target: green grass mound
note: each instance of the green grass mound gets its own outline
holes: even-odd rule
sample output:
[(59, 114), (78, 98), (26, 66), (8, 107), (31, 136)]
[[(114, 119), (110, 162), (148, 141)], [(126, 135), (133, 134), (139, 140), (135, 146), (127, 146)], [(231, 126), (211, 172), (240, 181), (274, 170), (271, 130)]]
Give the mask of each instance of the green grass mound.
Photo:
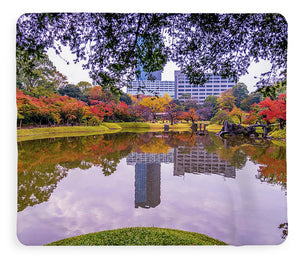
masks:
[(163, 228), (145, 227), (136, 227), (132, 228), (127, 228), (111, 230), (87, 234), (69, 238), (63, 239), (46, 245), (82, 246), (111, 245), (117, 246), (122, 245), (137, 245), (141, 246), (150, 245), (148, 246), (155, 245), (226, 245), (224, 242), (217, 240), (199, 233), (183, 231), (179, 230)]

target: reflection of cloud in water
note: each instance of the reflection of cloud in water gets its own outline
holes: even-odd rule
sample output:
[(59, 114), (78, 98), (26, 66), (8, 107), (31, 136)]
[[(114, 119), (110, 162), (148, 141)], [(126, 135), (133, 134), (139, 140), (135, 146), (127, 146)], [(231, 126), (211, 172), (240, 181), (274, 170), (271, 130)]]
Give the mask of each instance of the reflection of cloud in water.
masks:
[[(222, 176), (214, 175), (199, 175), (189, 174), (181, 178), (173, 177), (173, 164), (161, 164), (161, 203), (157, 207), (148, 209), (134, 208), (134, 167), (130, 166), (126, 167), (126, 160), (122, 159), (115, 174), (108, 177), (100, 174), (98, 168), (94, 167), (82, 173), (78, 170), (71, 170), (66, 178), (62, 180), (48, 202), (26, 209), (18, 214), (18, 230), (20, 240), (26, 244), (39, 244), (81, 234), (124, 227), (137, 226), (152, 226), (173, 228), (203, 233), (229, 243), (240, 244), (280, 243), (280, 232), (277, 228), (281, 220), (286, 218), (285, 198), (279, 189), (264, 183), (254, 188), (258, 181), (253, 175), (255, 174), (242, 171), (238, 172), (236, 179), (226, 179)], [(258, 167), (248, 161), (247, 166), (253, 170)]]

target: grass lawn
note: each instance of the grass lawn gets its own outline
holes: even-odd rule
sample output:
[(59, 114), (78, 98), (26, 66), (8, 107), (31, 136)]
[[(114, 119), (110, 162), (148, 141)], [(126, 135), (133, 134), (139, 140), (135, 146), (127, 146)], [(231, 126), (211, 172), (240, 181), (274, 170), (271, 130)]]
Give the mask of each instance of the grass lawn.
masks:
[(206, 127), (207, 131), (216, 133), (221, 131), (221, 130), (223, 126), (223, 123), (222, 125), (216, 124), (210, 124)]
[(220, 241), (199, 233), (183, 231), (179, 230), (163, 228), (147, 227), (135, 227), (131, 228), (127, 228), (111, 230), (87, 234), (74, 237), (68, 238), (53, 242), (46, 245), (62, 245), (67, 246), (76, 245), (80, 246), (107, 245), (137, 245), (142, 246), (147, 245), (151, 246), (152, 245), (226, 245), (226, 243)]
[(172, 124), (157, 122), (159, 123), (149, 123), (150, 129), (151, 130), (164, 130), (164, 125), (167, 124), (169, 125), (169, 130), (178, 131), (190, 131), (192, 123), (179, 123), (171, 125)]
[(105, 126), (101, 125), (102, 126), (81, 126), (53, 127), (38, 128), (26, 129), (18, 129), (17, 132), (17, 137), (18, 141), (32, 140), (36, 139), (40, 139), (52, 137), (76, 136), (91, 135), (102, 133), (110, 133), (114, 132), (114, 131)]
[[(99, 126), (77, 126), (55, 127), (32, 128), (30, 129), (17, 129), (17, 137), (18, 141), (32, 140), (37, 139), (60, 137), (82, 136), (102, 134), (120, 132), (118, 131), (127, 132), (136, 132), (159, 131), (164, 131), (164, 123), (154, 123), (132, 122), (108, 123), (104, 122)], [(190, 129), (191, 123), (183, 123), (181, 124), (176, 124), (172, 126), (170, 124), (170, 130), (177, 131), (189, 131)]]
[(129, 123), (104, 123), (99, 126), (77, 126), (55, 127), (32, 128), (30, 129), (17, 129), (17, 137), (18, 141), (32, 140), (37, 139), (60, 137), (82, 136), (102, 134), (108, 133), (112, 133), (120, 131), (124, 129), (134, 129), (138, 131), (137, 129), (149, 129), (149, 124), (144, 123), (127, 122)]

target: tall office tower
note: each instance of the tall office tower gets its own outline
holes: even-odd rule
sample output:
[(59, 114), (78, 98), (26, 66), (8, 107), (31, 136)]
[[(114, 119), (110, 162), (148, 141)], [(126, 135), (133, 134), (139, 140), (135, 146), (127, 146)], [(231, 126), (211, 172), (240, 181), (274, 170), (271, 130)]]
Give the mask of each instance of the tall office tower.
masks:
[(141, 207), (144, 208), (153, 208), (160, 204), (160, 189), (161, 171), (161, 167), (160, 163), (136, 163), (135, 168), (135, 208)]
[(179, 71), (174, 71), (175, 85), (174, 93), (175, 95), (175, 99), (183, 100), (189, 98), (190, 98), (199, 104), (203, 104), (204, 100), (210, 95), (219, 96), (223, 92), (231, 88), (235, 85), (235, 82), (229, 79), (224, 79), (217, 75), (207, 74), (211, 76), (206, 83), (202, 85), (194, 85), (189, 83), (187, 76)]

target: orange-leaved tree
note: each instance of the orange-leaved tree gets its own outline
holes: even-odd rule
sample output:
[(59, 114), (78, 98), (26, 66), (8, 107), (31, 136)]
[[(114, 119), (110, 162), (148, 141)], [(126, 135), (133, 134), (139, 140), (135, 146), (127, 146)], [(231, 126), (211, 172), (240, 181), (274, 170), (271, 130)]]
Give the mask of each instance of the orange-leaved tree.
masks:
[(90, 92), (89, 97), (88, 99), (91, 105), (94, 105), (100, 102), (103, 94), (102, 89), (100, 86), (96, 86), (92, 88)]
[(198, 117), (194, 108), (190, 108), (189, 110), (185, 112), (181, 112), (179, 116), (178, 115), (178, 119), (179, 119), (183, 120), (182, 119), (187, 121), (191, 120), (193, 124), (200, 118)]

